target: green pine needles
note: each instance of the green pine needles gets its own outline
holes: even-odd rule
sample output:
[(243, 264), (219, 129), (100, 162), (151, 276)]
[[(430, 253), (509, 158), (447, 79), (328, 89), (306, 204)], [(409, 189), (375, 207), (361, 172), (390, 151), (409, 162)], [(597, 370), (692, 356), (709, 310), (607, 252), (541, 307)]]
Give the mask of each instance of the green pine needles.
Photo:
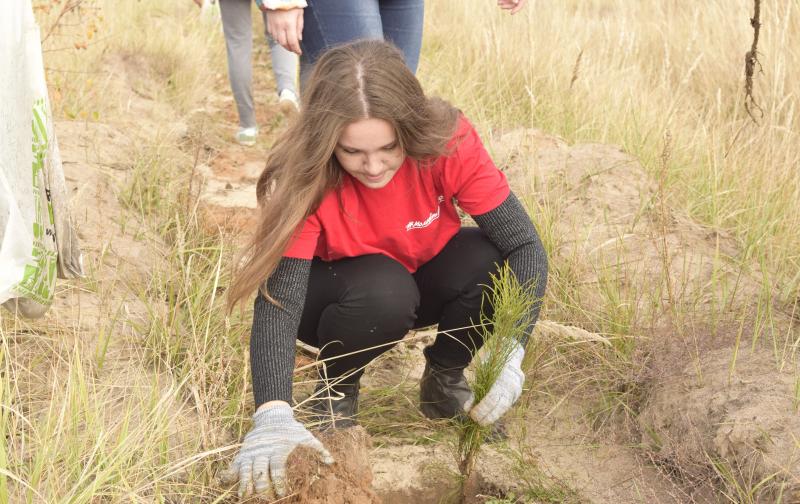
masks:
[[(470, 383), (474, 396), (474, 404), (478, 404), (487, 394), (497, 379), (511, 354), (526, 335), (530, 322), (531, 309), (536, 300), (533, 295), (534, 289), (532, 285), (521, 285), (506, 263), (492, 279), (489, 295), (484, 298), (484, 302), (488, 301), (493, 309), (492, 318), (482, 315), (480, 326), (484, 343), (479, 355), (473, 361), (474, 377)], [(462, 498), (466, 498), (466, 486), (482, 445), (491, 433), (493, 426), (482, 426), (467, 416), (457, 422), (459, 468), (462, 479)]]

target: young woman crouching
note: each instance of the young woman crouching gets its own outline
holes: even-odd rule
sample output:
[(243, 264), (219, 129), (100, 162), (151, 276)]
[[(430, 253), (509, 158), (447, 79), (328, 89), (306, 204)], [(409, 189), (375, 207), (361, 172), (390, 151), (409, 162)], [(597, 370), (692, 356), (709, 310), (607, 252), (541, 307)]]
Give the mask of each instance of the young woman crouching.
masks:
[[(271, 490), (283, 496), (286, 458), (297, 445), (315, 447), (327, 462), (333, 461), (321, 443), (292, 416), (292, 381), (296, 338), (321, 350), (329, 392), (320, 390), (312, 409), (332, 416), (335, 427), (351, 426), (357, 417), (359, 380), (364, 367), (403, 338), (411, 328), (439, 324), (435, 342), (423, 351), (427, 363), (420, 386), (420, 409), (430, 419), (467, 414), (482, 424), (494, 423), (520, 397), (524, 376), (520, 368), (526, 341), (520, 341), (490, 392), (475, 406), (462, 372), (483, 342), (474, 324), (481, 319), (482, 298), (497, 267), (506, 261), (520, 283), (529, 286), (535, 299), (540, 300), (547, 281), (547, 260), (536, 229), (501, 172), (491, 160), (471, 123), (455, 108), (439, 98), (427, 98), (397, 49), (381, 41), (362, 41), (331, 49), (319, 60), (304, 90), (300, 115), (274, 146), (257, 188), (261, 211), (258, 227), (229, 293), (232, 305), (257, 290), (250, 349), (255, 408), (252, 430), (247, 434), (229, 472), (239, 479), (241, 495)], [(457, 206), (472, 216), (479, 227), (461, 227)], [(537, 320), (540, 302), (532, 308), (531, 321)]]

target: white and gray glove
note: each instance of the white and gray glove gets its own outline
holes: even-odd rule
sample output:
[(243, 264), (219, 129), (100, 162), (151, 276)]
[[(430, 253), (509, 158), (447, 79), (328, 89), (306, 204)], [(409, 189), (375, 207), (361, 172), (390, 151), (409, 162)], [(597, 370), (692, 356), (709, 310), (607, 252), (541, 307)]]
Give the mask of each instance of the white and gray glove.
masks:
[(303, 425), (294, 419), (292, 409), (287, 403), (281, 403), (258, 410), (253, 417), (253, 427), (245, 437), (239, 452), (222, 478), (230, 482), (239, 481), (239, 497), (251, 496), (253, 492), (260, 493), (269, 492), (272, 488), (278, 497), (286, 495), (286, 463), (291, 452), (298, 446), (305, 446), (319, 452), (324, 463), (329, 464), (333, 463), (333, 458), (320, 441), (313, 436)]
[(484, 426), (492, 424), (500, 418), (519, 398), (522, 392), (525, 376), (521, 369), (522, 361), (524, 357), (524, 348), (517, 342), (515, 347), (506, 361), (495, 382), (481, 401), (473, 407), (474, 398), (470, 398), (464, 405), (464, 411), (479, 424)]

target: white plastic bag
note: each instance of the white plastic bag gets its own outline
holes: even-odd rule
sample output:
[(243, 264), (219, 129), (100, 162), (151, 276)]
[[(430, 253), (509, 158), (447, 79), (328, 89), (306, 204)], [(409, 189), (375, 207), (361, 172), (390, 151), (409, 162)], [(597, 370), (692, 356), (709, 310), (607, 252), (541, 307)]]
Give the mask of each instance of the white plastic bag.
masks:
[(23, 277), (25, 266), (32, 260), (32, 230), (25, 225), (26, 217), (22, 212), (14, 190), (29, 183), (30, 169), (23, 171), (12, 169), (17, 166), (31, 166), (32, 158), (31, 149), (23, 146), (30, 146), (32, 138), (30, 124), (32, 114), (26, 105), (31, 99), (32, 93), (29, 85), (25, 84), (26, 67), (17, 67), (16, 71), (7, 71), (24, 60), (24, 43), (26, 32), (24, 14), (25, 10), (22, 2), (13, 2), (4, 8), (4, 16), (0, 16), (0, 303), (9, 298), (9, 289)]
[(0, 242), (0, 303), (29, 317), (42, 316), (52, 300), (57, 273), (66, 278), (81, 275), (83, 271), (81, 254), (69, 219), (64, 178), (53, 127), (43, 67), (39, 29), (33, 16), (30, 0), (21, 0), (4, 7), (4, 14), (0, 20)]

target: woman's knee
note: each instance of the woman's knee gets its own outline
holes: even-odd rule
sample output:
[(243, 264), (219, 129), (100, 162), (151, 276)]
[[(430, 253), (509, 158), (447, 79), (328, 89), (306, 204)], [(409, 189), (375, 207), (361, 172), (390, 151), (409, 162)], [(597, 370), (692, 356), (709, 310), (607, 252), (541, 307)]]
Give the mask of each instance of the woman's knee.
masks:
[(411, 274), (396, 261), (381, 255), (370, 255), (327, 262), (317, 261), (313, 262), (308, 293), (298, 333), (303, 341), (314, 340), (318, 346), (330, 341), (347, 341), (346, 347), (364, 345), (370, 346), (376, 342), (385, 342), (401, 338), (413, 326), (421, 297)]
[(399, 262), (382, 255), (359, 256), (357, 267), (362, 270), (364, 274), (359, 275), (358, 280), (348, 284), (344, 302), (359, 307), (366, 318), (383, 320), (388, 324), (400, 324), (404, 325), (413, 324), (420, 299), (419, 291), (413, 277)]
[[(413, 278), (404, 267), (395, 261), (382, 256), (362, 256), (343, 266), (349, 273), (344, 294), (337, 303), (329, 305), (322, 313), (317, 332), (320, 344), (324, 346), (323, 353), (327, 359), (345, 354), (344, 361), (334, 366), (334, 375), (345, 368), (356, 367), (370, 361), (402, 339), (414, 324), (419, 303), (419, 293)], [(340, 266), (336, 275), (343, 273)]]
[(462, 259), (465, 267), (473, 271), (482, 270), (494, 272), (497, 268), (504, 260), (500, 251), (497, 247), (486, 235), (480, 228), (469, 227), (471, 228), (463, 228), (455, 238), (454, 245), (461, 250)]
[(462, 283), (461, 292), (483, 292), (491, 282), (491, 277), (496, 274), (504, 262), (504, 258), (499, 250), (479, 228), (466, 228), (461, 231), (459, 238), (461, 242), (460, 247), (462, 256), (460, 260)]

